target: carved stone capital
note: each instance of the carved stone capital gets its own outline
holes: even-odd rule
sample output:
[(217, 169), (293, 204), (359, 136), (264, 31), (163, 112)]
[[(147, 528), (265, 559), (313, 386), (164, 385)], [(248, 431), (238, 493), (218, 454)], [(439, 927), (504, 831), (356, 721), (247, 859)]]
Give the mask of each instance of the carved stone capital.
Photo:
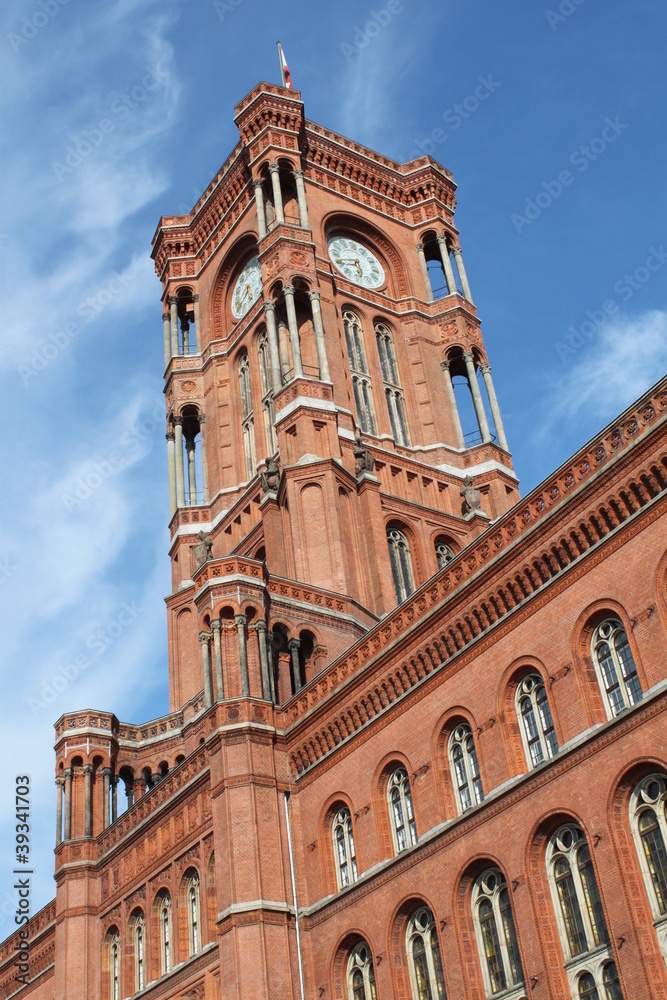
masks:
[(485, 362), (480, 364), (480, 370), (484, 376), (484, 374), (490, 374), (491, 370), (491, 365), (487, 362)]
[(218, 619), (214, 619), (211, 623), (211, 629), (214, 634), (220, 634), (222, 629), (222, 622)]
[(177, 296), (169, 296), (169, 304), (172, 305), (177, 304), (178, 300)]
[(170, 313), (168, 312), (163, 312), (162, 316), (163, 320), (164, 321), (168, 321), (170, 318)]
[(254, 189), (261, 188), (263, 184), (263, 181), (260, 179), (255, 179), (253, 183)]
[(445, 245), (445, 249), (447, 249), (447, 237), (443, 234), (441, 235), (437, 235), (436, 238), (437, 243), (441, 246)]
[(200, 644), (206, 643), (210, 640), (211, 636), (211, 632), (207, 630), (200, 630), (198, 637)]
[(304, 177), (303, 170), (299, 168), (295, 168), (293, 171), (293, 176), (296, 178), (300, 178)]
[(424, 247), (423, 243), (420, 242), (415, 245), (418, 253), (423, 253), (424, 251)]
[(175, 436), (174, 432), (167, 432), (165, 436), (167, 441), (173, 441), (175, 440)]
[(474, 364), (473, 355), (471, 351), (468, 351), (463, 354), (463, 359), (466, 364)]
[(283, 291), (284, 295), (289, 296), (294, 296), (294, 288), (291, 284), (287, 284), (283, 286)]
[(266, 621), (260, 617), (254, 626), (257, 632), (264, 632), (266, 635), (268, 632), (268, 627)]
[(296, 650), (300, 649), (300, 639), (293, 638), (288, 641), (288, 647), (291, 652), (296, 649)]
[(87, 775), (92, 774), (93, 768), (92, 764), (88, 763), (84, 763), (86, 764), (83, 764), (82, 769), (85, 775)]
[(268, 169), (270, 174), (279, 173), (279, 167), (277, 164), (273, 163), (271, 165), (270, 163)]
[(275, 313), (275, 303), (269, 300), (264, 302), (264, 309), (266, 313)]
[(173, 417), (173, 423), (178, 426), (182, 427), (183, 423), (183, 417), (180, 415)]
[(234, 620), (235, 624), (238, 629), (245, 628), (247, 622), (247, 618), (244, 614), (234, 615)]
[(450, 369), (450, 362), (446, 360), (440, 362), (440, 366), (442, 371), (449, 371)]
[(320, 294), (319, 290), (312, 290), (308, 292), (308, 296), (311, 302), (314, 301), (318, 301), (319, 303), (320, 298)]
[(458, 245), (453, 245), (451, 248), (452, 253), (456, 256), (460, 256), (462, 253), (461, 247), (457, 244)]

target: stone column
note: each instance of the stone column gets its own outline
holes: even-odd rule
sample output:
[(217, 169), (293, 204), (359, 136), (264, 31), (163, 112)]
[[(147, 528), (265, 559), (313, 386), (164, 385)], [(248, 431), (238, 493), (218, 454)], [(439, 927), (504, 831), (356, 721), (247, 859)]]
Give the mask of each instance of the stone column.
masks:
[(177, 416), (174, 420), (175, 430), (175, 465), (176, 485), (177, 507), (185, 507), (184, 476), (183, 439), (182, 418)]
[(274, 701), (270, 679), (270, 674), (267, 639), (267, 625), (264, 619), (259, 619), (255, 626), (257, 632), (262, 680), (263, 697), (267, 700)]
[(205, 426), (206, 418), (204, 414), (199, 414), (200, 441), (201, 461), (202, 468), (203, 494), (204, 503), (208, 503), (210, 498), (209, 495), (209, 487), (206, 448)]
[(285, 298), (286, 308), (292, 353), (293, 371), (293, 378), (302, 378), (303, 374), (297, 318), (294, 297), (294, 287), (286, 284), (283, 288)]
[(274, 395), (278, 393), (282, 387), (282, 383), (281, 366), (275, 314), (275, 303), (267, 300), (264, 304), (267, 326), (267, 332), (269, 347), (271, 364), (272, 382)]
[(475, 366), (472, 353), (467, 351), (463, 356), (464, 361), (466, 365), (467, 375), (478, 424), (482, 437), (482, 442), (487, 443), (491, 441), (491, 437), (476, 376)]
[(309, 222), (303, 171), (297, 168), (293, 173), (295, 179), (300, 224), (301, 228), (310, 229)]
[(288, 343), (289, 333), (285, 323), (282, 319), (278, 325), (278, 338), (281, 367), (281, 376), (284, 383), (289, 379), (289, 375), (291, 368), (289, 347)]
[(390, 427), (392, 435), (397, 444), (399, 442), (400, 430), (400, 423), (397, 410), (395, 397), (393, 391), (389, 390), (385, 392), (386, 402), (390, 420)]
[(480, 367), (484, 380), (495, 427), (497, 440), (500, 447), (505, 451), (509, 451), (502, 421), (500, 411), (491, 376), (491, 369), (489, 363), (482, 363)]
[(203, 630), (199, 632), (199, 641), (201, 646), (202, 664), (205, 708), (209, 708), (213, 703), (210, 651), (209, 643), (210, 635), (208, 631)]
[(125, 783), (125, 787), (126, 793), (128, 810), (134, 803), (134, 783), (129, 784)]
[(56, 836), (56, 848), (60, 845), (62, 841), (63, 803), (63, 779), (59, 777), (56, 778), (57, 798)]
[(191, 506), (197, 506), (196, 471), (195, 453), (196, 449), (194, 436), (186, 438), (186, 447), (188, 462), (188, 483), (189, 501)]
[(442, 235), (437, 237), (437, 242), (439, 246), (448, 291), (448, 295), (457, 294), (457, 289), (448, 248), (446, 236)]
[(72, 777), (72, 768), (64, 768), (65, 811), (64, 840), (71, 840), (71, 799)]
[(166, 433), (168, 461), (169, 485), (170, 517), (172, 517), (176, 511), (177, 507), (176, 478), (175, 459), (175, 436), (173, 432)]
[(291, 667), (294, 690), (296, 694), (301, 688), (299, 653), (300, 645), (300, 640), (296, 639), (291, 639), (288, 643), (291, 659)]
[(427, 296), (427, 301), (431, 302), (434, 301), (434, 297), (424, 251), (424, 247), (422, 243), (417, 243), (416, 248), (423, 277)]
[(196, 351), (199, 355), (201, 352), (201, 342), (200, 319), (199, 298), (199, 294), (193, 295), (194, 312), (195, 334), (195, 343)]
[(93, 769), (91, 764), (84, 764), (83, 767), (85, 786), (84, 799), (84, 838), (92, 838), (92, 773)]
[(175, 357), (179, 355), (178, 331), (178, 324), (177, 299), (174, 295), (169, 298), (170, 310), (171, 349), (171, 356)]
[(103, 828), (106, 829), (110, 824), (110, 793), (111, 771), (111, 767), (105, 767), (102, 769), (103, 781), (103, 795), (104, 799), (103, 812)]
[(460, 419), (451, 377), (449, 362), (445, 361), (441, 362), (447, 397), (456, 437), (457, 445), (459, 449), (465, 449), (465, 444)]
[(455, 260), (464, 296), (469, 303), (473, 303), (471, 292), (464, 266), (462, 256), (462, 252), (460, 246), (455, 246), (452, 250)]
[(318, 361), (320, 380), (330, 382), (330, 376), (326, 352), (325, 339), (322, 317), (320, 302), (320, 291), (314, 290), (308, 293), (311, 304), (315, 341)]
[(240, 662), (242, 693), (242, 697), (250, 697), (247, 654), (246, 633), (245, 631), (247, 620), (245, 615), (236, 615), (234, 619), (238, 634), (239, 654)]
[(224, 698), (224, 687), (222, 665), (221, 636), (221, 621), (217, 619), (211, 622), (211, 628), (213, 636), (215, 673), (217, 701), (222, 701)]
[(171, 343), (170, 320), (169, 312), (163, 312), (163, 319), (164, 349), (165, 367), (167, 367), (171, 359)]
[(116, 822), (118, 816), (117, 799), (117, 788), (119, 780), (117, 776), (112, 776), (112, 815), (111, 822), (114, 823)]
[(274, 199), (274, 205), (276, 221), (277, 224), (284, 224), (285, 221), (279, 172), (279, 168), (277, 164), (270, 164), (269, 169)]
[(188, 319), (185, 316), (181, 322), (182, 346), (182, 353), (184, 356), (190, 354), (189, 335), (190, 324)]
[(260, 241), (267, 235), (266, 219), (266, 214), (264, 202), (264, 198), (262, 184), (262, 180), (254, 180), (254, 186), (255, 200), (258, 229), (258, 237)]

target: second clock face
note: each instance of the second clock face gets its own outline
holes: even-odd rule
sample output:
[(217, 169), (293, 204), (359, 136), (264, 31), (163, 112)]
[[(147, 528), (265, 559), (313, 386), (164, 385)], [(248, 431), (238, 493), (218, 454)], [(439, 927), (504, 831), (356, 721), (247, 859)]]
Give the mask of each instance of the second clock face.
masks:
[(349, 280), (361, 286), (371, 289), (379, 288), (385, 281), (384, 271), (379, 261), (371, 251), (354, 239), (343, 237), (333, 237), (328, 242), (329, 255), (336, 268)]
[(232, 298), (232, 313), (235, 319), (241, 319), (258, 299), (262, 290), (261, 269), (258, 257), (253, 257), (245, 266), (239, 276), (235, 285)]

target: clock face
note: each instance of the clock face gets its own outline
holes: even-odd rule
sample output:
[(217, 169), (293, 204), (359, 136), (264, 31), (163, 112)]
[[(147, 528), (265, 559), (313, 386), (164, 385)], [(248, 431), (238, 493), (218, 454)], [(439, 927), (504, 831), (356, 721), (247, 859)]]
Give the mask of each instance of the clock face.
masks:
[(379, 288), (385, 281), (384, 271), (379, 261), (371, 251), (354, 239), (343, 237), (333, 237), (328, 242), (328, 247), (330, 258), (338, 270), (349, 280), (358, 285), (371, 289)]
[(235, 285), (232, 298), (232, 313), (235, 319), (241, 319), (258, 299), (262, 291), (261, 270), (258, 257), (253, 257), (245, 266), (239, 276)]

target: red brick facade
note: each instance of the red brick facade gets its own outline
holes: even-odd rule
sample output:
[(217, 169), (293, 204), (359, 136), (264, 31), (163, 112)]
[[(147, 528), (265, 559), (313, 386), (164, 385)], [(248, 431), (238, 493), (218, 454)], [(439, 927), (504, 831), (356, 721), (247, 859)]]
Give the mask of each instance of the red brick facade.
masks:
[[(299, 93), (261, 83), (236, 108), (241, 141), (189, 216), (162, 218), (152, 250), (163, 289), (173, 591), (168, 598), (170, 715), (143, 725), (124, 724), (106, 712), (67, 713), (55, 724), (58, 821), (55, 901), (31, 920), (31, 985), (15, 990), (12, 937), (0, 947), (0, 995), (56, 1000), (114, 1000), (134, 996), (215, 1000), (460, 1000), (565, 1000), (582, 996), (631, 1000), (667, 997), (667, 748), (665, 744), (667, 592), (667, 380), (662, 381), (529, 495), (520, 500), (454, 223), (455, 187), (450, 174), (428, 157), (401, 166), (304, 119)], [(450, 376), (467, 376), (480, 434), (463, 437)]]

